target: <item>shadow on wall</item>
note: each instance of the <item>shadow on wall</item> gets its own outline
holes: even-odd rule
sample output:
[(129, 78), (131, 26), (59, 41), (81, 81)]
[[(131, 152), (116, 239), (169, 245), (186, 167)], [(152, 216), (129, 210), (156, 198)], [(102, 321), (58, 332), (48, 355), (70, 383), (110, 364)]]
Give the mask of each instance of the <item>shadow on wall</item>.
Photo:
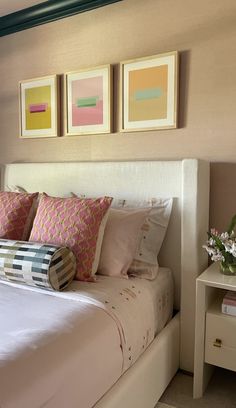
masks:
[(210, 193), (210, 227), (214, 227), (221, 232), (226, 231), (229, 225), (231, 219), (234, 214), (236, 214), (236, 163), (211, 163), (210, 178), (211, 176)]
[(191, 54), (189, 50), (187, 50), (179, 53), (180, 58), (179, 69), (179, 102), (178, 123), (178, 128), (183, 128), (187, 126), (187, 117), (188, 95), (189, 82), (190, 62), (190, 56)]

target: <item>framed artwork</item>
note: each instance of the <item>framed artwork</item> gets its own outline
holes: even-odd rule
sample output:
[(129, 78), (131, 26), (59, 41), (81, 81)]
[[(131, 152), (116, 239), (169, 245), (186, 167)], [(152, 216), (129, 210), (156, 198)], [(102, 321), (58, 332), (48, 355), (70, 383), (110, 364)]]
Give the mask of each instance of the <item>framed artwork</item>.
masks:
[(132, 60), (121, 62), (121, 131), (125, 132), (177, 128), (178, 74), (178, 52), (173, 52)]
[(19, 91), (20, 95), (20, 137), (23, 138), (54, 137), (58, 136), (59, 127), (58, 122), (58, 76), (55, 75), (50, 76), (21, 81), (19, 85), (20, 89)]
[(110, 65), (103, 66), (67, 73), (64, 76), (64, 81), (65, 87), (64, 91), (65, 95), (65, 104), (64, 108), (65, 116), (65, 135), (80, 135), (106, 133), (110, 133), (111, 131), (112, 88), (112, 69)]

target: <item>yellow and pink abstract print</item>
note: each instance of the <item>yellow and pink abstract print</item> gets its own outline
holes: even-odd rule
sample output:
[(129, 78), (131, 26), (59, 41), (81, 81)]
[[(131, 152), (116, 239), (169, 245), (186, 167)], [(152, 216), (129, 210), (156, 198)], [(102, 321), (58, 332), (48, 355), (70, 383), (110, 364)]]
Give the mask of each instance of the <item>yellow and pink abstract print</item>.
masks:
[(140, 121), (162, 119), (167, 119), (167, 102), (168, 80), (168, 64), (158, 66), (134, 70), (129, 72), (128, 106), (128, 119), (130, 122), (135, 121)]
[(79, 79), (72, 81), (72, 125), (77, 126), (98, 125), (103, 124), (103, 76), (95, 76), (97, 77), (89, 78)]
[(42, 86), (29, 88), (25, 89), (25, 114), (26, 130), (51, 129), (51, 88), (50, 84), (45, 86)]

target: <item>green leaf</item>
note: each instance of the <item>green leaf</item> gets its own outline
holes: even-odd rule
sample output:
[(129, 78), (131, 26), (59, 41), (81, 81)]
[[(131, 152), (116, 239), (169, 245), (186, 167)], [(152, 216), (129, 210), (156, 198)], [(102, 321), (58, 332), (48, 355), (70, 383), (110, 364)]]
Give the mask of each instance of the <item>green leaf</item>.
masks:
[(225, 248), (220, 239), (220, 238), (213, 234), (211, 234), (211, 238), (215, 241), (216, 246), (218, 247), (220, 251), (224, 251)]
[(236, 272), (236, 264), (229, 264), (229, 269), (234, 275)]
[(236, 214), (232, 217), (230, 225), (227, 231), (230, 235), (231, 234), (235, 227), (236, 223)]
[(235, 259), (234, 258), (232, 254), (224, 250), (225, 251), (221, 251), (221, 252), (224, 257), (226, 265), (227, 264), (233, 264)]

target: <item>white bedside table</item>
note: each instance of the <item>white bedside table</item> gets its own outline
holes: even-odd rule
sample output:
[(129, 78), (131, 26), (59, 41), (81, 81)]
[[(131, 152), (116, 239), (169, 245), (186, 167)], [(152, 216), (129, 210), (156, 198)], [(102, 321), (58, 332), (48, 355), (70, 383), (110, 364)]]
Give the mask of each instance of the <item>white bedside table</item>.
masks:
[(219, 366), (236, 371), (236, 317), (227, 315), (221, 313), (221, 300), (226, 290), (236, 291), (236, 276), (229, 276), (221, 274), (219, 263), (214, 263), (197, 278), (196, 285), (196, 312), (195, 335), (194, 377), (194, 389), (193, 394), (194, 398), (198, 398), (202, 397), (204, 391), (209, 381), (215, 366)]

